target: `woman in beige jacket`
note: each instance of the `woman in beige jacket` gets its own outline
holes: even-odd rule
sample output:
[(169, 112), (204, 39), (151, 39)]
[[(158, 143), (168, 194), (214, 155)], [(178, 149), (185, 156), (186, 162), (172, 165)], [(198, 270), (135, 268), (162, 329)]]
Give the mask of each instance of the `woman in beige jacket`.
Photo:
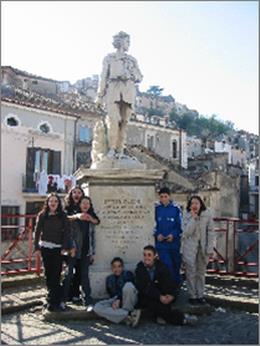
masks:
[(190, 298), (189, 301), (192, 305), (199, 304), (205, 304), (206, 302), (204, 298), (205, 278), (206, 269), (209, 258), (213, 253), (215, 236), (213, 219), (210, 211), (206, 207), (200, 196), (192, 196), (189, 201), (187, 207), (187, 212), (183, 219), (183, 231), (181, 249), (183, 262), (185, 266), (187, 287)]

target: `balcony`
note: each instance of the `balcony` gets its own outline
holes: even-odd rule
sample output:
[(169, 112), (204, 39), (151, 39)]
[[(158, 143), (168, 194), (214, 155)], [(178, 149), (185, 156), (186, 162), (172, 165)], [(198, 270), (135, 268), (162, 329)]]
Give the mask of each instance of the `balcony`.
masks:
[(32, 196), (46, 196), (48, 193), (55, 192), (66, 195), (71, 188), (76, 184), (75, 178), (70, 177), (63, 175), (63, 176), (55, 174), (48, 174), (42, 181), (34, 175), (28, 174), (22, 174), (22, 192), (27, 196), (31, 195)]
[(259, 186), (249, 186), (249, 193), (254, 194), (258, 194), (259, 190)]

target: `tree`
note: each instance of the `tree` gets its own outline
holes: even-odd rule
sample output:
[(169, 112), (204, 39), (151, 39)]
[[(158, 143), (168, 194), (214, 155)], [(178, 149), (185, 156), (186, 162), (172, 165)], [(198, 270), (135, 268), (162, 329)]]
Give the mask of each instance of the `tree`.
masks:
[(148, 110), (148, 116), (156, 115), (157, 116), (163, 117), (164, 114), (162, 110), (158, 109), (150, 108)]
[(179, 124), (180, 118), (179, 114), (174, 110), (176, 109), (172, 109), (170, 113), (169, 114), (169, 119), (171, 122), (175, 122), (177, 126)]
[(163, 90), (165, 89), (163, 88), (161, 88), (157, 85), (153, 85), (152, 87), (151, 85), (147, 91), (147, 93), (151, 94), (155, 96), (159, 96), (161, 95)]

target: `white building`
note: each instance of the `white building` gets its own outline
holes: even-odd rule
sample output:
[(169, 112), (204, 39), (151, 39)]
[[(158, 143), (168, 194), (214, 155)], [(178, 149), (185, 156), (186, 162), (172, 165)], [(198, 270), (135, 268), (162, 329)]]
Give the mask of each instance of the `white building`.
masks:
[(214, 146), (214, 151), (217, 152), (227, 152), (228, 154), (228, 163), (243, 168), (245, 171), (246, 167), (247, 159), (247, 155), (245, 150), (240, 148), (237, 146), (235, 147), (225, 141), (215, 141)]
[(129, 122), (127, 130), (127, 145), (141, 145), (153, 151), (157, 154), (166, 159), (180, 164), (183, 168), (187, 168), (188, 164), (187, 149), (186, 132), (182, 130), (178, 129), (173, 129), (155, 124), (143, 122), (133, 120)]
[(259, 213), (259, 157), (252, 159), (248, 167), (249, 185), (249, 204), (250, 212), (258, 217)]
[[(11, 102), (2, 101), (1, 108), (2, 119), (1, 123), (2, 141), (1, 146), (2, 206), (2, 211), (5, 212), (8, 210), (15, 209), (17, 213), (34, 213), (36, 204), (43, 201), (46, 197), (46, 192), (43, 196), (39, 186), (40, 182), (39, 179), (41, 172), (45, 172), (46, 174), (61, 178), (66, 176), (69, 181), (74, 171), (74, 140), (76, 128), (76, 121), (78, 117), (75, 115), (69, 115)], [(65, 185), (61, 191), (65, 192)]]
[(202, 155), (203, 151), (202, 142), (201, 138), (198, 138), (194, 136), (187, 136), (186, 143), (187, 141), (187, 154), (188, 158), (192, 158), (197, 156)]
[(227, 152), (228, 154), (228, 163), (231, 164), (232, 160), (232, 146), (224, 141), (215, 141), (214, 146), (214, 151), (217, 152)]

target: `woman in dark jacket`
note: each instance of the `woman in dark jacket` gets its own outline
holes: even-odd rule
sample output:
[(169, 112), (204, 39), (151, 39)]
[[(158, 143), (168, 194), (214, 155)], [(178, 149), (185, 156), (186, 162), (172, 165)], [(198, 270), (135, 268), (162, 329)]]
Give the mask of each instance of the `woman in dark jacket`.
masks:
[(68, 269), (67, 273), (63, 282), (63, 300), (65, 303), (68, 299), (70, 285), (73, 275), (73, 269), (76, 267), (80, 269), (80, 279), (79, 283), (82, 288), (83, 298), (84, 304), (87, 306), (92, 305), (91, 290), (89, 279), (89, 265), (93, 263), (94, 259), (95, 251), (95, 225), (99, 224), (100, 220), (95, 213), (92, 206), (91, 200), (89, 197), (83, 196), (79, 202), (80, 208), (80, 213), (84, 214), (87, 220), (76, 219), (70, 222), (72, 242), (75, 249), (75, 253), (71, 254), (68, 260)]
[[(75, 186), (71, 188), (71, 189), (65, 198), (65, 211), (68, 217), (69, 221), (74, 221), (80, 219), (84, 219), (84, 215), (81, 213), (79, 204), (81, 199), (84, 195), (84, 192), (82, 188), (78, 185)], [(79, 302), (80, 302), (80, 286), (81, 276), (79, 263), (76, 262), (75, 264), (73, 276), (70, 282), (70, 286), (69, 295), (68, 299), (73, 301), (74, 303)], [(68, 266), (69, 258), (66, 256), (64, 256), (65, 261)]]
[(48, 195), (48, 196), (44, 204), (42, 211), (38, 214), (36, 222), (34, 245), (36, 253), (41, 251), (41, 254), (45, 271), (46, 283), (48, 292), (47, 299), (47, 309), (50, 311), (58, 311), (62, 310), (61, 304), (61, 291), (60, 282), (62, 267), (62, 254), (68, 250), (68, 244), (71, 244), (69, 225), (66, 215), (63, 211), (61, 201), (59, 197), (55, 192)]

